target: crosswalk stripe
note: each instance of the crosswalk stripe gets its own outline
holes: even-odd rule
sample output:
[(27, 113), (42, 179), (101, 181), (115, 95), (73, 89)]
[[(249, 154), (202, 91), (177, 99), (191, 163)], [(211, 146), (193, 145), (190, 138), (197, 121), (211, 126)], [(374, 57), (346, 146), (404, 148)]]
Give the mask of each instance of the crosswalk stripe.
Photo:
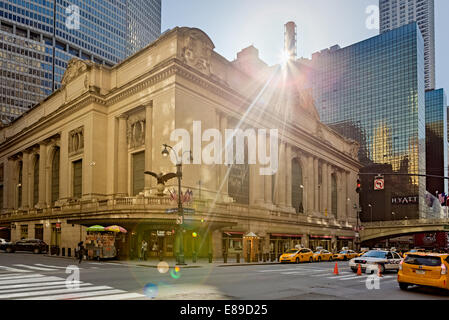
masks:
[(12, 284), (29, 283), (43, 282), (48, 281), (48, 282), (53, 281), (59, 281), (63, 280), (62, 278), (58, 277), (41, 277), (39, 278), (25, 279), (5, 280), (0, 280), (0, 285)]
[[(43, 264), (34, 264), (35, 266), (47, 268), (60, 269), (64, 269), (65, 271), (68, 267), (69, 266), (64, 267), (60, 266), (47, 265)], [(80, 268), (77, 266), (79, 269), (83, 269), (81, 268)]]
[(44, 271), (57, 271), (57, 269), (45, 268), (32, 266), (20, 264), (16, 264), (13, 266), (25, 268), (33, 270)]
[(265, 270), (257, 271), (261, 273), (276, 272), (295, 271), (301, 271), (299, 270), (308, 271), (327, 271), (326, 269), (318, 268), (314, 268), (306, 267), (308, 268), (300, 267), (295, 267), (297, 268), (287, 269), (278, 269), (274, 270), (274, 269), (269, 270)]
[[(322, 274), (318, 274), (320, 275), (312, 275), (312, 277), (321, 277), (326, 276)], [(348, 274), (351, 272), (340, 272), (341, 275)], [(329, 277), (329, 279), (332, 278), (332, 279), (338, 277), (336, 276), (332, 277)], [(331, 272), (328, 273), (331, 274)]]
[(367, 276), (352, 276), (352, 277), (340, 279), (337, 280), (341, 281), (345, 281), (359, 279), (365, 279), (369, 277)]
[(4, 266), (0, 266), (0, 269), (3, 269), (9, 272), (27, 273), (32, 271), (19, 269)]
[[(46, 286), (52, 286), (61, 285), (66, 283), (65, 279), (64, 281), (47, 282), (41, 283), (43, 282), (35, 283), (30, 283), (18, 284), (12, 285), (0, 286), (0, 290), (6, 289), (23, 288), (33, 287)], [(81, 282), (77, 281), (79, 282), (72, 282), (73, 284), (77, 283), (81, 284)]]
[(103, 296), (86, 298), (78, 299), (81, 300), (110, 300), (108, 301), (115, 300), (122, 300), (138, 298), (143, 298), (146, 296), (136, 293), (126, 293), (124, 294), (113, 295), (107, 296)]
[(23, 276), (23, 274), (19, 273), (6, 273), (4, 274), (0, 273), (0, 279), (5, 278), (16, 276)]
[(75, 289), (70, 289), (50, 290), (34, 292), (21, 293), (7, 294), (0, 294), (0, 299), (9, 299), (25, 297), (29, 297), (38, 295), (42, 297), (42, 296), (49, 295), (57, 295), (61, 294), (74, 293), (87, 291), (91, 291), (108, 290), (112, 288), (108, 286), (97, 286), (95, 287), (90, 287)]
[[(48, 286), (44, 286), (28, 288), (19, 288), (3, 290), (0, 290), (0, 294), (12, 293), (19, 292), (36, 291), (52, 289), (58, 289), (67, 288), (65, 283), (60, 285), (53, 286), (53, 285)], [(90, 283), (80, 283), (82, 284), (77, 284), (81, 287), (83, 287), (91, 285)]]
[(37, 274), (33, 274), (31, 275), (19, 275), (7, 277), (1, 277), (0, 280), (6, 280), (23, 279), (36, 278), (45, 277), (42, 275)]
[(110, 290), (105, 290), (89, 292), (72, 293), (68, 294), (58, 295), (45, 296), (30, 298), (22, 299), (25, 300), (73, 300), (82, 298), (108, 294), (116, 294), (123, 293), (126, 291), (116, 289), (112, 289)]

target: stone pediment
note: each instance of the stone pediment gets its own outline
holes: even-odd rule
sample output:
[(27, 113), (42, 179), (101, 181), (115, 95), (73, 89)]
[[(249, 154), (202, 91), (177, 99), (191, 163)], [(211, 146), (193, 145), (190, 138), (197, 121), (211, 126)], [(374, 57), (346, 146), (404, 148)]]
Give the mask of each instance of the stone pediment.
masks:
[(215, 46), (207, 34), (196, 28), (189, 28), (185, 27), (179, 29), (178, 33), (179, 35), (179, 42), (180, 50), (178, 51), (178, 55), (181, 61), (207, 75), (210, 75), (210, 67), (212, 51), (214, 50)]
[(66, 70), (63, 77), (62, 82), (62, 86), (65, 86), (74, 79), (80, 75), (84, 72), (92, 67), (93, 63), (89, 61), (83, 60), (76, 58), (72, 58), (69, 62)]

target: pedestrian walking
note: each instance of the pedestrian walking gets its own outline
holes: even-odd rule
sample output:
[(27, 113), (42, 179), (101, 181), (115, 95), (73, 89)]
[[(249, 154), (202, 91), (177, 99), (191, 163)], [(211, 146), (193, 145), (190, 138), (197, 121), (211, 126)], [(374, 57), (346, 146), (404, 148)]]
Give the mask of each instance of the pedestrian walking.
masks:
[(148, 245), (146, 241), (144, 240), (142, 240), (141, 251), (141, 256), (142, 260), (146, 261), (146, 255), (148, 247)]
[(85, 253), (84, 244), (84, 243), (82, 240), (78, 245), (78, 253), (79, 263), (80, 265), (82, 261)]

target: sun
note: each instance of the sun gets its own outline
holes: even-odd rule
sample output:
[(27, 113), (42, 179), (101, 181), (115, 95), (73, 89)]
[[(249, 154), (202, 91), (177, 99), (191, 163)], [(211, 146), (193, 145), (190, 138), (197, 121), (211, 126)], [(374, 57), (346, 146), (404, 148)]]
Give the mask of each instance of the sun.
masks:
[(288, 51), (282, 50), (278, 57), (279, 59), (280, 64), (283, 66), (287, 65), (287, 64), (291, 59), (291, 57)]

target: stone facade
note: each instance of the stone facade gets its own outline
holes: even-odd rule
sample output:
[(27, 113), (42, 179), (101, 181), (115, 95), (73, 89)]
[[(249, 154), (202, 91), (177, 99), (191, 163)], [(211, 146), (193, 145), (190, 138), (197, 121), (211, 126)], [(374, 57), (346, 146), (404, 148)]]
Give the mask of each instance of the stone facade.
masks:
[[(200, 120), (203, 132), (208, 129), (218, 129), (224, 134), (227, 128), (279, 129), (279, 169), (273, 177), (258, 174), (261, 164), (249, 165), (246, 178), (249, 186), (248, 203), (236, 203), (229, 189), (230, 166), (183, 163), (182, 188), (193, 190), (194, 201), (185, 205), (196, 211), (185, 214), (185, 246), (187, 254), (194, 251), (204, 256), (212, 253), (216, 258), (239, 242), (245, 251), (252, 245), (251, 254), (269, 251), (276, 254), (291, 245), (317, 246), (311, 239), (329, 239), (329, 250), (352, 242), (357, 221), (355, 206), (359, 206), (355, 188), (360, 165), (357, 160), (358, 145), (342, 137), (321, 123), (309, 93), (301, 88), (297, 82), (291, 83), (289, 72), (277, 66), (269, 67), (258, 58), (257, 50), (251, 47), (240, 52), (237, 60), (230, 62), (214, 51), (214, 44), (203, 31), (190, 28), (175, 28), (144, 49), (112, 68), (78, 60), (69, 64), (63, 87), (10, 125), (0, 129), (0, 164), (3, 168), (3, 209), (0, 216), (0, 223), (11, 227), (12, 241), (21, 237), (21, 225), (28, 225), (28, 237), (34, 237), (33, 225), (43, 224), (45, 241), (58, 248), (75, 248), (77, 242), (85, 237), (85, 227), (95, 224), (107, 225), (118, 224), (129, 230), (121, 252), (124, 256), (135, 255), (142, 239), (155, 240), (155, 232), (159, 231), (157, 239), (168, 255), (177, 253), (179, 242), (175, 215), (166, 211), (177, 206), (167, 191), (178, 188), (176, 179), (166, 182), (166, 197), (158, 197), (156, 179), (135, 169), (140, 165), (147, 171), (166, 173), (177, 171), (173, 163), (161, 155), (163, 143), (176, 144), (169, 138), (175, 129), (184, 129), (194, 137), (193, 122)], [(292, 171), (297, 164), (301, 169), (302, 208), (293, 208), (294, 195), (292, 185), (299, 186)], [(57, 224), (61, 239), (54, 240), (52, 225)], [(190, 231), (198, 231), (199, 237), (195, 239), (189, 235)], [(258, 238), (242, 237), (252, 231)], [(81, 182), (81, 197), (75, 197)]]

